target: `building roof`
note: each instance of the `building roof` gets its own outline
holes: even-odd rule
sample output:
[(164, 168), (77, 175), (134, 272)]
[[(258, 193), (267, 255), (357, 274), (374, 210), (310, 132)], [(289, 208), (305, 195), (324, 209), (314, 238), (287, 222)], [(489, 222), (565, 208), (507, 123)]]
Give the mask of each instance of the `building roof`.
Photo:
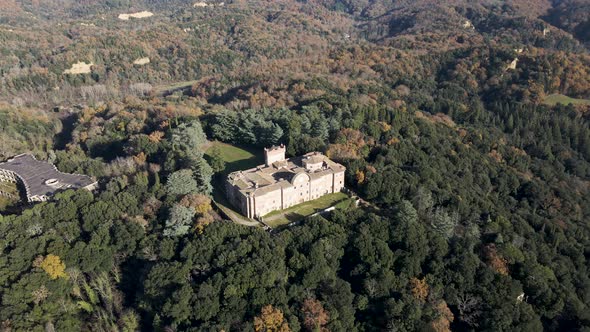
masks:
[[(238, 187), (243, 194), (253, 194), (257, 196), (261, 196), (279, 189), (293, 186), (292, 181), (297, 174), (303, 173), (308, 174), (312, 180), (332, 173), (341, 172), (345, 170), (344, 166), (331, 160), (326, 156), (318, 152), (311, 152), (303, 156), (295, 157), (276, 162), (269, 166), (261, 165), (251, 169), (234, 172), (228, 175), (228, 180), (230, 184)], [(316, 170), (310, 170), (305, 167), (306, 163), (314, 164), (323, 163), (322, 167)]]
[(33, 155), (27, 154), (23, 154), (14, 157), (5, 162), (0, 163), (0, 169), (10, 171), (17, 175), (25, 186), (27, 198), (38, 196), (49, 196), (60, 190), (71, 188), (77, 188), (86, 187), (97, 182), (90, 177), (85, 175), (63, 173), (57, 170), (55, 166), (47, 162), (37, 160)]

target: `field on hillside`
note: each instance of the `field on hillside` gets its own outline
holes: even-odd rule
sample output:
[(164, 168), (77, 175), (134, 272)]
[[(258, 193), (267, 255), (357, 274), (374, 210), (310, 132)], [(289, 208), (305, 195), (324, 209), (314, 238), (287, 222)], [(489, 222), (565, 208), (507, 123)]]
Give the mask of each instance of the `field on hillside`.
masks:
[(552, 94), (545, 97), (544, 103), (550, 105), (562, 104), (565, 105), (571, 104), (576, 105), (590, 105), (590, 99), (579, 99), (573, 98), (560, 94)]

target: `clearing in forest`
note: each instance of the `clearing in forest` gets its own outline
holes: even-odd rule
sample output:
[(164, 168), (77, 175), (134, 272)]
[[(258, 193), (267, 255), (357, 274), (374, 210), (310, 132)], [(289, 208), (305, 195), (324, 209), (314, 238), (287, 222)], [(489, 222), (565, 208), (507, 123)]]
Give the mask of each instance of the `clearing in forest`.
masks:
[(64, 74), (86, 74), (91, 73), (91, 67), (94, 65), (91, 61), (89, 64), (80, 61), (80, 62), (73, 64), (71, 68), (64, 71)]
[(148, 57), (142, 57), (144, 58), (139, 58), (133, 61), (133, 64), (138, 65), (145, 65), (150, 63), (150, 58)]
[(117, 17), (121, 20), (128, 20), (131, 18), (145, 18), (150, 17), (154, 15), (152, 12), (146, 11), (142, 11), (140, 12), (128, 14), (121, 14)]
[(560, 94), (550, 94), (545, 97), (544, 102), (545, 104), (550, 105), (562, 104), (565, 105), (571, 104), (576, 105), (590, 105), (590, 99), (579, 99), (573, 98)]

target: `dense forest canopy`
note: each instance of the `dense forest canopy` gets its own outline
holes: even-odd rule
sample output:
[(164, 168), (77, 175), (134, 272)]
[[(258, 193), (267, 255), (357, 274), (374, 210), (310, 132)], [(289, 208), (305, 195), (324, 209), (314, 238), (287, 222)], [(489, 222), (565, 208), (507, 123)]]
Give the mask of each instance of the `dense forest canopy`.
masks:
[[(48, 202), (32, 205), (0, 196), (0, 331), (590, 331), (590, 8), (587, 0), (547, 1), (443, 1), (331, 0), (229, 1), (141, 0), (73, 1), (0, 0), (0, 162), (19, 153), (31, 153), (56, 165), (59, 171), (91, 175), (99, 181), (98, 191), (64, 190)], [(360, 204), (343, 204), (333, 211), (268, 231), (231, 222), (218, 201), (225, 174), (249, 161), (230, 159), (214, 147), (223, 143), (250, 152), (275, 144), (286, 144), (289, 157), (317, 150), (346, 166), (346, 186), (360, 198)], [(0, 183), (0, 191), (19, 193), (11, 184)]]

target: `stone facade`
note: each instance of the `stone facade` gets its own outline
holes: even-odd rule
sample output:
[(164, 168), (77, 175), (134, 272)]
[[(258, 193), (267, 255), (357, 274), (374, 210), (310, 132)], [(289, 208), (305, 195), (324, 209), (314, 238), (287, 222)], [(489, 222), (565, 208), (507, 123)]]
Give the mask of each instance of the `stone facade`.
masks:
[(227, 196), (232, 205), (239, 209), (242, 214), (250, 218), (257, 218), (265, 215), (272, 211), (279, 210), (308, 201), (316, 199), (324, 195), (341, 191), (344, 187), (344, 177), (345, 167), (331, 160), (319, 152), (312, 152), (305, 155), (288, 159), (285, 158), (285, 145), (265, 149), (265, 164), (258, 167), (229, 174), (226, 183), (226, 190)]

